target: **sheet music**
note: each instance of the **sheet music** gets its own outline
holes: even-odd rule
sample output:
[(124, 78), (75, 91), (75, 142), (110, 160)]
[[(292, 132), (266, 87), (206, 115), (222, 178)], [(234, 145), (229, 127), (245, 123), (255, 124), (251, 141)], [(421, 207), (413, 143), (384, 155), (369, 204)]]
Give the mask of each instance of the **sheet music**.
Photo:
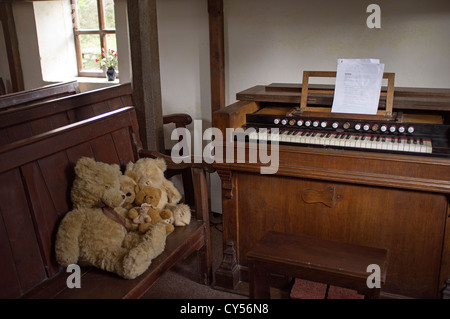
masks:
[(338, 59), (337, 71), (334, 98), (331, 112), (338, 113), (367, 114), (373, 115), (377, 113), (381, 89), (384, 67), (378, 59)]

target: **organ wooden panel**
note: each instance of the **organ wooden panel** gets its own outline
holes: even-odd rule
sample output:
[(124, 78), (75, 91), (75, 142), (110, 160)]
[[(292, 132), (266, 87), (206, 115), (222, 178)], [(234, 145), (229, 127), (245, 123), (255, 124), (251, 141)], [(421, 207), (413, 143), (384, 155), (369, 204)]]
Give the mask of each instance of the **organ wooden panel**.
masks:
[[(239, 289), (239, 283), (248, 280), (246, 253), (265, 232), (270, 230), (309, 235), (336, 241), (388, 249), (388, 268), (386, 282), (383, 292), (383, 297), (440, 298), (450, 276), (449, 249), (449, 230), (450, 158), (441, 157), (417, 156), (302, 146), (279, 145), (278, 159), (272, 156), (272, 163), (262, 164), (259, 158), (255, 163), (250, 161), (249, 150), (258, 149), (258, 143), (232, 144), (234, 154), (245, 151), (245, 163), (228, 162), (214, 164), (222, 180), (223, 226), (224, 248), (228, 249), (221, 266), (216, 273), (216, 285), (230, 289)], [(268, 90), (264, 96), (265, 102), (254, 101), (258, 98), (246, 96), (249, 101), (240, 101), (213, 114), (213, 125), (225, 132), (226, 128), (238, 128), (245, 124), (245, 113), (262, 112), (263, 105), (270, 99), (273, 92)], [(273, 111), (291, 107), (292, 97), (290, 92), (286, 98), (289, 102), (281, 103), (280, 95), (270, 104)], [(272, 165), (278, 160), (278, 166), (275, 174), (261, 174), (260, 167)]]

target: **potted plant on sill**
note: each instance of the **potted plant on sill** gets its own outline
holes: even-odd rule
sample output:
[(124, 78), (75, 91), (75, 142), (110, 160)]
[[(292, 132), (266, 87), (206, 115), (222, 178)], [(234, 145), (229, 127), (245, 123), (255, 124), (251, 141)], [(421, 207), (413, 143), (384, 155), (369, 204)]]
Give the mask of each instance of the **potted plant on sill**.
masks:
[(102, 53), (96, 60), (96, 62), (98, 62), (102, 68), (106, 68), (106, 74), (108, 81), (114, 81), (116, 77), (116, 68), (118, 64), (118, 59), (117, 52), (113, 50), (110, 49), (106, 50), (102, 47)]

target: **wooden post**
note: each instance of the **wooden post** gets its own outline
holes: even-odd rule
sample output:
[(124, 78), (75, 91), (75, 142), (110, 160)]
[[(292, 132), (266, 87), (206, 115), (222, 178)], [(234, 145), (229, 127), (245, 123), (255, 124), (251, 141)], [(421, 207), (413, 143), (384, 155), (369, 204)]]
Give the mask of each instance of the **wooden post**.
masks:
[(145, 148), (162, 152), (164, 148), (162, 107), (159, 58), (156, 0), (127, 0), (130, 41), (130, 45), (132, 68), (133, 101), (135, 105), (138, 118), (141, 140)]
[(0, 5), (0, 18), (2, 25), (6, 48), (8, 60), (12, 89), (13, 92), (24, 91), (24, 86), (23, 75), (18, 44), (17, 34), (15, 26), (14, 18), (13, 14), (12, 3), (8, 2), (2, 2)]
[(225, 107), (225, 65), (224, 42), (224, 27), (223, 4), (223, 0), (208, 0), (209, 25), (210, 47), (210, 62), (211, 84), (211, 106), (212, 112)]

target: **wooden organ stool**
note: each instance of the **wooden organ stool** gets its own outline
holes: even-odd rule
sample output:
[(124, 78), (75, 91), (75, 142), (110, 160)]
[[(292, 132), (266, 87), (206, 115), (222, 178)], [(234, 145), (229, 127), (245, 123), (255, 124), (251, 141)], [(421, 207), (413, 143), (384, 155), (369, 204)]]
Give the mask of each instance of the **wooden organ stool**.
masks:
[(379, 298), (381, 288), (370, 288), (367, 284), (367, 279), (373, 272), (368, 270), (368, 266), (374, 264), (380, 266), (380, 282), (382, 286), (385, 281), (387, 265), (387, 251), (382, 249), (336, 242), (308, 236), (270, 231), (263, 236), (247, 254), (249, 270), (250, 299), (270, 299), (270, 289), (269, 278), (271, 273), (293, 277), (355, 290), (368, 298)]

